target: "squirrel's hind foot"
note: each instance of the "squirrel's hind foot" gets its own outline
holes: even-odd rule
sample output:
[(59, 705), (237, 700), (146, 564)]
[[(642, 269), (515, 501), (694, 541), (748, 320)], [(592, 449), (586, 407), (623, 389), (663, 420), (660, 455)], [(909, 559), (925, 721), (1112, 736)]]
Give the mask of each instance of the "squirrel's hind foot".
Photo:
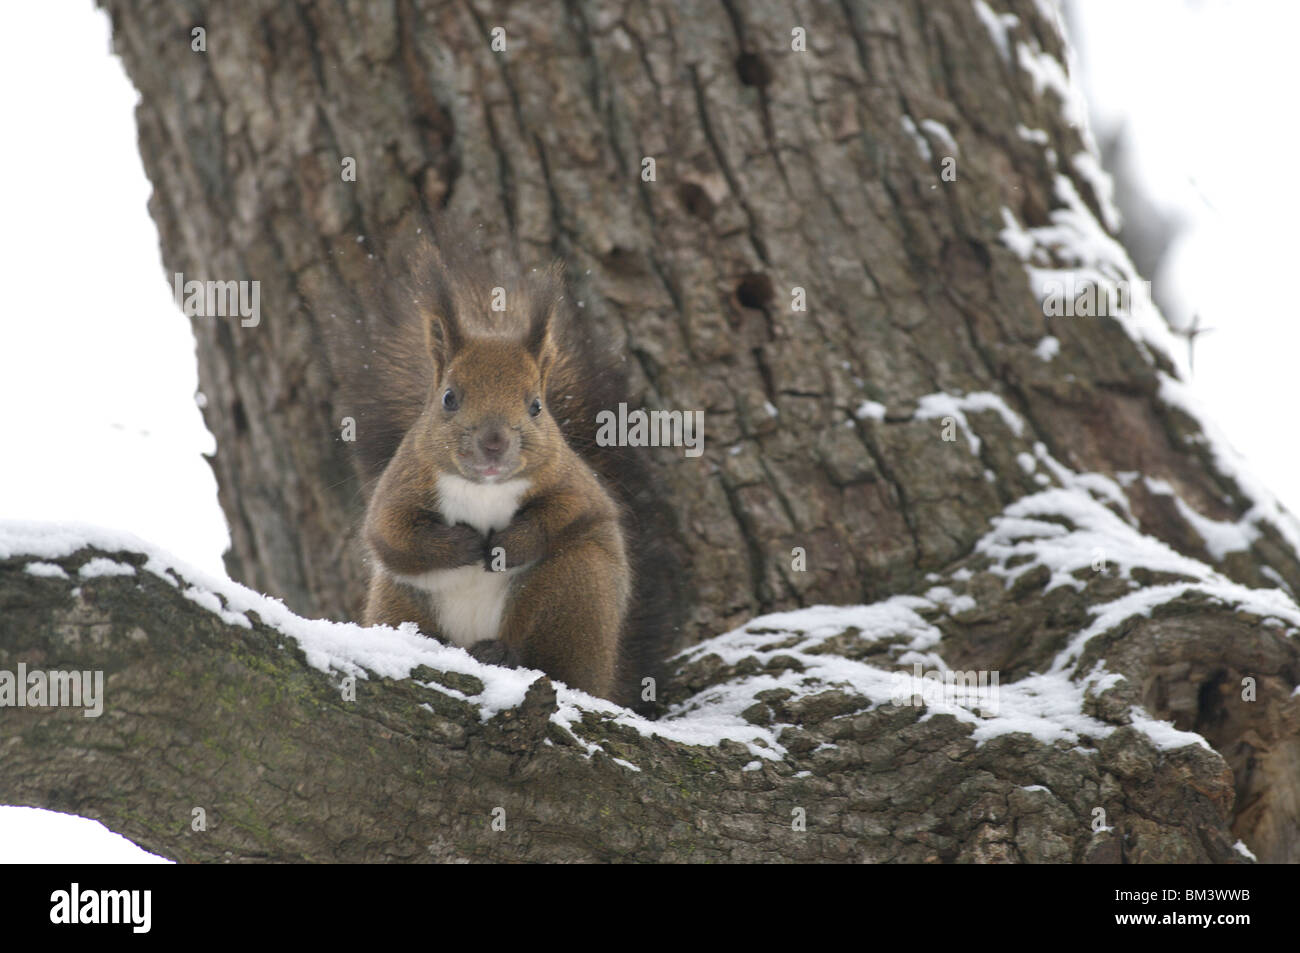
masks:
[(520, 667), (519, 659), (512, 649), (503, 641), (498, 639), (490, 639), (477, 642), (468, 649), (471, 656), (482, 663), (512, 668)]

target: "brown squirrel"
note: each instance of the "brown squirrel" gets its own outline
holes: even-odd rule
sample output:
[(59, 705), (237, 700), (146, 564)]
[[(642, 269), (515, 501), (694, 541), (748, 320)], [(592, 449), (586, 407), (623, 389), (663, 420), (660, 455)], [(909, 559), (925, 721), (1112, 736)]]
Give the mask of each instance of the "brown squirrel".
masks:
[(365, 624), (416, 622), (422, 632), (466, 648), (481, 661), (537, 668), (575, 688), (646, 711), (644, 678), (657, 678), (680, 612), (678, 561), (671, 545), (672, 521), (634, 448), (598, 446), (596, 412), (627, 400), (622, 361), (580, 327), (566, 301), (561, 267), (524, 274), (516, 265), (493, 272), (487, 259), (444, 224), (404, 256), (405, 281), (387, 280), (387, 306), (370, 322), (366, 361), (351, 360), (350, 390), (357, 421), (357, 448), (368, 475), (379, 475), (366, 508), (363, 537), (373, 561)]

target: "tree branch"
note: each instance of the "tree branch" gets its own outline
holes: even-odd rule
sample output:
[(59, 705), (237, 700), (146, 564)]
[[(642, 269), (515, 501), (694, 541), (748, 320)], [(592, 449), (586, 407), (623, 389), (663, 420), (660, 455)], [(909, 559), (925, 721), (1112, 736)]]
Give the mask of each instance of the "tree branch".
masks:
[[(297, 619), (277, 602), (173, 564), (141, 544), (129, 548), (106, 534), (55, 535), (51, 528), (28, 524), (0, 532), (0, 670), (103, 670), (106, 698), (101, 718), (68, 708), (0, 709), (0, 801), (93, 816), (153, 852), (184, 861), (749, 861), (777, 859), (811, 861), (1229, 861), (1245, 859), (1232, 848), (1233, 775), (1220, 755), (1194, 742), (1162, 751), (1132, 718), (1123, 680), (1084, 699), (1085, 712), (1064, 712), (1053, 740), (1004, 692), (1002, 717), (1019, 718), (1030, 733), (1002, 730), (978, 737), (992, 722), (941, 704), (922, 708), (889, 704), (890, 674), (869, 664), (918, 624), (899, 613), (894, 632), (755, 624), (697, 647), (682, 658), (667, 717), (653, 723), (530, 673), (493, 669), (411, 632)], [(1276, 668), (1296, 665), (1294, 643), (1259, 625), (1201, 605), (1202, 644), (1220, 646), (1231, 625), (1253, 630), (1238, 642)], [(1146, 665), (1140, 646), (1168, 641), (1168, 618), (1135, 624), (1108, 646), (1108, 657)], [(346, 701), (341, 683), (356, 673), (355, 701)], [(191, 829), (196, 809), (204, 811), (206, 830)], [(1093, 831), (1097, 807), (1105, 811), (1103, 830)], [(872, 613), (894, 602), (842, 611)], [(978, 618), (953, 632), (978, 630)]]

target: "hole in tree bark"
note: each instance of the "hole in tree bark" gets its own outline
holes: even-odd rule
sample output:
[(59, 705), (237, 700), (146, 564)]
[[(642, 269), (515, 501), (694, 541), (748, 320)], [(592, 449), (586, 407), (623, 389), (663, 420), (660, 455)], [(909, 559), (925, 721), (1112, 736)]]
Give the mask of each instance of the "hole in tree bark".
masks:
[(736, 68), (742, 83), (747, 86), (756, 87), (767, 87), (773, 79), (773, 72), (765, 59), (758, 54), (747, 52), (741, 54), (736, 60)]
[(751, 272), (743, 277), (738, 284), (736, 290), (736, 298), (743, 307), (761, 310), (766, 308), (772, 301), (774, 297), (774, 288), (771, 280), (765, 273)]
[(698, 184), (690, 182), (685, 182), (678, 186), (677, 193), (680, 202), (688, 214), (704, 220), (710, 220), (715, 212), (716, 206), (706, 190)]
[(988, 271), (991, 267), (992, 263), (991, 256), (986, 247), (979, 242), (969, 241), (968, 244), (973, 257), (977, 260), (984, 271)]
[(626, 275), (640, 273), (644, 270), (641, 265), (641, 257), (632, 249), (616, 245), (605, 254), (603, 259), (606, 265), (613, 273)]
[(1213, 738), (1215, 730), (1220, 728), (1227, 722), (1227, 714), (1224, 709), (1220, 687), (1226, 676), (1225, 672), (1217, 671), (1202, 683), (1198, 690), (1196, 720), (1191, 729)]

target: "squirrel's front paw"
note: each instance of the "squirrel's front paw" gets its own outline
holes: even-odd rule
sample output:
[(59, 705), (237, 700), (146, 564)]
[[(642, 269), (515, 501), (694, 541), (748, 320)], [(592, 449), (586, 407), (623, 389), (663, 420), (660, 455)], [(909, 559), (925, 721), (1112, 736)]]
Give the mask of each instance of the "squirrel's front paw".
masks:
[(486, 558), (485, 567), (491, 571), (499, 571), (503, 569), (514, 569), (528, 564), (538, 559), (542, 554), (537, 544), (535, 534), (529, 533), (519, 524), (513, 523), (503, 531), (491, 531), (485, 542)]
[(504, 641), (497, 639), (479, 641), (469, 648), (469, 653), (477, 660), (486, 664), (498, 665), (506, 667), (517, 667), (519, 663), (516, 655)]
[(473, 565), (483, 562), (486, 545), (486, 538), (472, 527), (465, 524), (458, 523), (447, 527), (445, 540), (450, 552), (450, 565), (455, 566)]

